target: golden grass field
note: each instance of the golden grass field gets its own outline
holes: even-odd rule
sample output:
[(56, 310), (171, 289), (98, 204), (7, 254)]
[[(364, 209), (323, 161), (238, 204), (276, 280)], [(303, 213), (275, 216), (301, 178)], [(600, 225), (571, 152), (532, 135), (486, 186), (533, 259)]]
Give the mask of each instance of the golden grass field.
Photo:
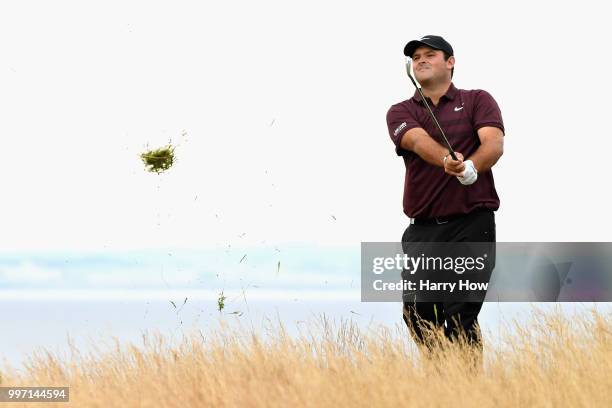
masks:
[(186, 335), (179, 344), (172, 345), (161, 335), (144, 335), (141, 345), (117, 344), (114, 350), (98, 350), (83, 354), (73, 349), (71, 357), (63, 360), (49, 353), (36, 353), (20, 372), (7, 366), (1, 370), (1, 386), (70, 386), (70, 403), (0, 403), (1, 406), (144, 407), (327, 407), (331, 406), (364, 407), (612, 407), (612, 315), (593, 310), (570, 319), (559, 312), (549, 313), (534, 310), (530, 322), (521, 325), (513, 321), (513, 329), (501, 335), (502, 341), (494, 348), (485, 342), (483, 368), (475, 370), (471, 352), (466, 347), (441, 341), (435, 353), (423, 359), (403, 327), (387, 328), (375, 326), (361, 332), (350, 320), (334, 324), (323, 317), (299, 336), (289, 336), (281, 325), (276, 324), (262, 335), (245, 329), (222, 329), (209, 333), (198, 331)]

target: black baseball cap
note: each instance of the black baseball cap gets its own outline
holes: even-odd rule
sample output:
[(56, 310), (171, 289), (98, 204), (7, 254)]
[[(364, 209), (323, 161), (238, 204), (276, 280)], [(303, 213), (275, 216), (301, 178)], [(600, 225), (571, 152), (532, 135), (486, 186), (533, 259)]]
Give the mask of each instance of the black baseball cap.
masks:
[(416, 49), (421, 46), (428, 46), (435, 49), (444, 51), (451, 56), (453, 56), (454, 52), (452, 47), (443, 37), (434, 35), (426, 35), (418, 40), (413, 40), (407, 43), (404, 49), (404, 55), (411, 58), (413, 54)]

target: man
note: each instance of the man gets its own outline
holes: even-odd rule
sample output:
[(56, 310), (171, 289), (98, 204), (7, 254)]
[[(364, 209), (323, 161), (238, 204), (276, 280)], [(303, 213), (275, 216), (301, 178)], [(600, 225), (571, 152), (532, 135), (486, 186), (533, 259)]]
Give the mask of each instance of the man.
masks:
[[(398, 155), (403, 157), (406, 169), (403, 202), (404, 213), (412, 220), (402, 236), (402, 243), (433, 242), (490, 242), (495, 243), (495, 227), (494, 214), (500, 203), (495, 187), (491, 169), (503, 153), (504, 127), (499, 107), (490, 94), (482, 90), (458, 90), (452, 82), (455, 60), (452, 46), (440, 36), (428, 35), (418, 40), (408, 41), (403, 54), (412, 58), (414, 75), (455, 152), (457, 160), (453, 159), (442, 141), (441, 135), (418, 92), (411, 98), (392, 106), (387, 113), (388, 130)], [(417, 344), (425, 345), (423, 328), (427, 326), (443, 327), (445, 335), (452, 340), (463, 334), (481, 352), (482, 346), (477, 317), (483, 302), (446, 301), (442, 302), (420, 302), (404, 294), (403, 318)]]

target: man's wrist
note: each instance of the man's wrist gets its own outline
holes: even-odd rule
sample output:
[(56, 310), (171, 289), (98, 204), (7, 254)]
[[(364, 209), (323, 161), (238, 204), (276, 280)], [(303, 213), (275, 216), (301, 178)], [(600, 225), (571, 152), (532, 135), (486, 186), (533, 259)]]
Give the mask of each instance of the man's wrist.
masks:
[(470, 158), (471, 159), (466, 160), (466, 162), (469, 161), (471, 163), (472, 167), (477, 174), (479, 173), (477, 172), (479, 172), (475, 162)]

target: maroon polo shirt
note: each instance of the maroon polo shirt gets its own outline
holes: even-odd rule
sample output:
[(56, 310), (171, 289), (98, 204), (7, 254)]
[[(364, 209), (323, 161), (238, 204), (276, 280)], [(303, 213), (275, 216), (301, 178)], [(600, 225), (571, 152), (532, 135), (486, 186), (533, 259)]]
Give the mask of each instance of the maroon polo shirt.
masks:
[[(396, 147), (396, 153), (403, 158), (406, 166), (403, 205), (405, 214), (412, 218), (425, 218), (440, 217), (468, 213), (477, 208), (486, 208), (498, 210), (500, 203), (495, 187), (492, 171), (479, 172), (477, 182), (468, 186), (462, 185), (456, 177), (446, 174), (443, 168), (429, 164), (415, 153), (401, 148), (400, 143), (405, 133), (412, 128), (420, 127), (441, 144), (444, 145), (441, 135), (417, 91), (413, 97), (391, 107), (387, 114), (387, 122), (389, 133)], [(439, 101), (438, 106), (434, 106), (428, 97), (428, 102), (454, 150), (463, 154), (466, 160), (476, 151), (480, 144), (477, 130), (486, 126), (492, 126), (504, 130), (501, 112), (496, 102), (490, 94), (483, 90), (466, 90), (458, 89), (452, 84)]]

